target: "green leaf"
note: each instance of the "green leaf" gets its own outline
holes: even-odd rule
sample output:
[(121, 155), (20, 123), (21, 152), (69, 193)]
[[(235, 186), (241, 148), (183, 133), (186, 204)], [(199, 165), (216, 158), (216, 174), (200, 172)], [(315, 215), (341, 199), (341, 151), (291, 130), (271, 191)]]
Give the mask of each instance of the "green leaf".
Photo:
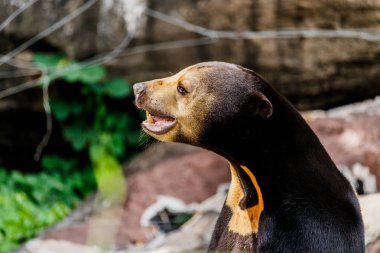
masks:
[(119, 134), (113, 134), (112, 136), (111, 134), (111, 139), (109, 144), (109, 148), (111, 153), (117, 156), (121, 156), (125, 151), (125, 145), (123, 137)]
[(93, 141), (95, 142), (91, 142), (89, 148), (89, 156), (92, 163), (96, 163), (96, 161), (106, 153), (105, 147), (97, 142)]
[(70, 83), (74, 83), (75, 82), (80, 81), (81, 75), (80, 68), (78, 64), (77, 64), (74, 63), (69, 66), (66, 66), (71, 70), (64, 74), (62, 75), (62, 79)]
[(77, 82), (81, 82), (87, 84), (93, 84), (98, 82), (102, 79), (103, 79), (106, 73), (106, 71), (104, 67), (99, 65), (97, 65), (86, 67), (81, 67), (79, 64), (75, 63), (71, 65), (72, 70), (62, 76), (63, 79), (68, 82), (72, 83)]
[(83, 104), (79, 103), (71, 103), (70, 110), (71, 114), (78, 116), (79, 115), (84, 111), (84, 107)]
[(90, 88), (90, 90), (97, 94), (99, 94), (99, 95), (103, 93), (104, 90), (103, 85), (97, 83), (95, 84), (89, 84), (88, 86), (84, 86)]
[(126, 97), (132, 94), (132, 88), (125, 79), (121, 78), (115, 78), (117, 79), (112, 79), (104, 83), (103, 88), (103, 92), (107, 95), (113, 98), (117, 98), (117, 99)]
[(76, 160), (72, 159), (65, 159), (55, 155), (45, 155), (44, 157), (43, 155), (41, 162), (41, 166), (45, 169), (53, 172), (58, 170), (62, 170), (62, 171), (67, 173), (71, 170), (73, 170), (78, 166), (78, 162)]
[(124, 178), (123, 173), (122, 167), (114, 155), (107, 151), (105, 147), (94, 142), (90, 146), (90, 154), (91, 160), (94, 166), (95, 175), (98, 186), (99, 193), (109, 201), (112, 203), (121, 203), (125, 200), (126, 188), (126, 183)]
[(93, 66), (82, 69), (82, 74), (81, 81), (84, 83), (89, 84), (99, 82), (105, 76), (106, 72), (105, 68), (104, 67), (99, 65), (94, 65), (96, 66)]
[(9, 252), (17, 248), (18, 247), (18, 243), (14, 242), (16, 241), (11, 241), (7, 240), (3, 241), (1, 240), (0, 248), (0, 252)]
[(67, 126), (64, 130), (64, 137), (68, 139), (72, 145), (75, 151), (82, 151), (94, 135), (93, 131), (89, 130), (91, 129), (86, 129), (78, 124), (74, 124), (76, 125)]
[(81, 103), (73, 102), (67, 102), (62, 100), (56, 99), (51, 99), (50, 104), (53, 114), (57, 120), (62, 121), (63, 121), (67, 120), (70, 115), (79, 115), (83, 112), (84, 108), (84, 107)]
[[(12, 171), (8, 172), (0, 168), (0, 175), (6, 175), (5, 179), (0, 178), (0, 180), (6, 180), (8, 184), (0, 181), (0, 253), (7, 252), (16, 247), (27, 239), (36, 235), (45, 227), (50, 226), (69, 214), (71, 208), (80, 201), (80, 196), (84, 198), (88, 192), (94, 189), (94, 175), (92, 170), (79, 171), (72, 173), (70, 177), (50, 173), (42, 172), (35, 174), (28, 174)], [(67, 161), (58, 157), (51, 157), (44, 162), (51, 166), (67, 166)]]
[(33, 56), (33, 62), (40, 64), (46, 67), (56, 67), (63, 58), (64, 60), (64, 58), (61, 54), (57, 53), (52, 54), (40, 53), (35, 53)]
[(137, 127), (133, 126), (133, 122), (131, 122), (135, 119), (133, 119), (126, 113), (116, 113), (112, 115), (115, 119), (112, 126), (113, 131), (123, 133), (121, 134), (125, 134), (125, 132), (131, 128), (134, 129)]
[(58, 120), (62, 121), (67, 119), (70, 113), (70, 109), (71, 109), (69, 104), (63, 101), (59, 100), (52, 100), (51, 99), (50, 104), (53, 114), (57, 119)]
[(104, 123), (105, 130), (111, 132), (116, 132), (120, 131), (121, 132), (125, 132), (128, 127), (130, 126), (131, 122), (128, 114), (114, 113), (108, 113)]
[(116, 123), (117, 125), (118, 119), (119, 118), (115, 115), (111, 114), (107, 116), (105, 120), (104, 125), (106, 130), (111, 131), (114, 127)]
[(57, 169), (57, 167), (59, 167), (61, 160), (59, 157), (55, 156), (50, 156), (44, 155), (41, 161), (41, 165), (44, 169), (51, 170)]

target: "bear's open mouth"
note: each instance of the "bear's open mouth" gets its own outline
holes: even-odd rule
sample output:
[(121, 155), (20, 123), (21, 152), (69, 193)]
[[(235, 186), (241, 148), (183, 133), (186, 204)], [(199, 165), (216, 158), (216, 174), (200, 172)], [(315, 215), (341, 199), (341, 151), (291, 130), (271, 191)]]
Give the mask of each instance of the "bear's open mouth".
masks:
[(143, 121), (142, 124), (143, 128), (153, 133), (158, 135), (167, 133), (168, 132), (174, 127), (176, 123), (176, 119), (172, 117), (168, 116), (159, 116), (153, 115), (146, 111), (147, 120)]

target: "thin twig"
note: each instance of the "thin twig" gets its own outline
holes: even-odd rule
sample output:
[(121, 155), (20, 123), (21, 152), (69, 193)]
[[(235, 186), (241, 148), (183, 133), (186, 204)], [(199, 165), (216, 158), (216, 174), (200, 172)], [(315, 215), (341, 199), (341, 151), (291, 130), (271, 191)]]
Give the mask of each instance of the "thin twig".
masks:
[[(226, 31), (214, 30), (192, 24), (183, 19), (174, 17), (151, 9), (145, 9), (144, 13), (148, 16), (179, 27), (203, 36), (201, 38), (189, 40), (181, 40), (134, 47), (124, 54), (121, 54), (134, 37), (140, 15), (136, 15), (136, 21), (134, 26), (129, 28), (126, 35), (117, 47), (109, 52), (100, 54), (81, 62), (77, 65), (64, 68), (37, 66), (31, 63), (20, 61), (13, 58), (31, 45), (49, 35), (69, 22), (91, 7), (98, 0), (89, 0), (77, 9), (54, 24), (8, 53), (0, 57), (0, 66), (5, 63), (19, 68), (23, 68), (41, 71), (41, 77), (13, 87), (6, 89), (0, 91), (0, 99), (7, 97), (34, 87), (38, 87), (42, 82), (43, 104), (46, 115), (46, 133), (37, 148), (34, 156), (35, 160), (39, 160), (43, 150), (48, 143), (52, 132), (52, 116), (49, 101), (49, 87), (51, 79), (55, 79), (71, 71), (90, 67), (96, 64), (101, 64), (120, 56), (127, 56), (146, 52), (153, 51), (202, 45), (213, 43), (220, 39), (272, 39), (295, 38), (353, 38), (376, 42), (380, 41), (380, 35), (365, 29), (339, 29), (335, 30), (321, 29), (285, 29), (258, 31)], [(21, 13), (38, 0), (32, 0), (14, 12), (0, 25), (0, 31)], [(22, 72), (11, 73), (9, 72), (0, 72), (0, 76), (11, 77), (22, 76)]]
[[(114, 58), (118, 56), (118, 55), (128, 44), (132, 40), (133, 36), (127, 34), (120, 44), (113, 50), (107, 53), (98, 55), (80, 63), (79, 65), (73, 66), (69, 66), (60, 70), (57, 68), (44, 68), (50, 72), (51, 71), (53, 73), (54, 79), (58, 78), (67, 73), (71, 71), (90, 67), (96, 64), (101, 64)], [(40, 81), (41, 83), (42, 75), (40, 78), (17, 85), (0, 91), (0, 99), (22, 92), (26, 90), (40, 86)], [(41, 66), (33, 65), (42, 71)]]
[[(123, 39), (118, 46), (117, 46), (112, 50), (106, 53), (100, 54), (94, 57), (93, 57), (81, 62), (79, 65), (82, 68), (88, 67), (97, 64), (102, 64), (107, 62), (119, 56), (123, 50), (127, 47), (134, 37), (135, 34), (131, 32), (132, 33), (127, 33), (125, 37)], [(67, 70), (64, 70), (64, 74), (65, 73), (72, 70), (68, 68)]]
[(145, 14), (149, 16), (162, 21), (182, 28), (189, 31), (202, 35), (206, 37), (214, 38), (218, 38), (219, 36), (212, 30), (199, 26), (190, 23), (182, 19), (178, 18), (168, 15), (165, 14), (152, 9), (147, 8), (146, 10), (145, 8)]
[[(43, 150), (47, 145), (50, 139), (53, 130), (52, 123), (52, 116), (49, 99), (49, 94), (48, 90), (50, 82), (48, 74), (48, 69), (44, 66), (38, 66), (42, 68), (41, 69), (42, 75), (41, 80), (43, 84), (42, 88), (43, 90), (43, 104), (46, 115), (46, 131), (42, 140), (38, 146), (35, 153), (34, 158), (37, 161), (39, 161)], [(81, 63), (79, 69), (83, 69), (84, 68), (89, 67), (95, 64), (100, 64), (110, 60), (119, 55), (125, 47), (127, 47), (130, 42), (133, 38), (133, 34), (127, 33), (127, 34), (120, 44), (111, 51), (106, 54), (99, 55)], [(70, 71), (74, 68), (67, 67), (61, 71), (57, 72), (52, 77), (57, 78)], [(78, 69), (79, 66), (75, 66), (74, 69)]]
[(188, 22), (183, 19), (171, 16), (148, 8), (145, 11), (146, 15), (192, 32), (214, 39), (281, 39), (288, 38), (286, 39), (299, 38), (353, 38), (365, 40), (373, 42), (380, 42), (380, 34), (372, 33), (365, 30), (367, 29), (313, 29), (315, 28), (308, 29), (304, 28), (268, 30), (262, 31), (234, 31), (222, 30), (224, 31), (210, 29), (195, 25)]
[[(116, 57), (124, 50), (134, 37), (134, 34), (128, 33), (119, 44), (112, 50), (106, 53), (102, 53), (81, 62), (77, 65), (59, 69), (56, 67), (47, 67), (46, 69), (53, 73), (57, 77), (63, 76), (62, 75), (74, 70), (79, 70), (85, 68), (90, 67), (96, 64), (104, 63)], [(40, 70), (35, 64), (24, 62), (19, 61), (15, 61), (15, 59), (11, 59), (6, 62), (6, 64), (20, 68), (26, 68), (36, 70)], [(28, 74), (24, 72), (16, 73), (12, 73), (12, 71), (8, 72), (9, 71), (0, 72), (0, 78), (16, 77), (23, 76), (32, 75), (37, 74), (34, 72)], [(7, 56), (2, 56), (5, 57)]]
[(29, 2), (25, 3), (19, 8), (14, 12), (0, 24), (0, 31), (1, 31), (12, 21), (19, 15), (36, 2), (39, 0), (30, 0)]
[(3, 90), (0, 90), (0, 99), (11, 96), (26, 90), (37, 87), (40, 85), (40, 78), (36, 78), (38, 79), (31, 80), (13, 87), (8, 88)]
[[(136, 47), (122, 55), (124, 56), (153, 51), (190, 46), (212, 43), (221, 38), (228, 39), (247, 38), (245, 39), (266, 38), (297, 38), (301, 37), (316, 38), (324, 37), (325, 38), (357, 38), (372, 41), (380, 41), (380, 37), (374, 33), (355, 30), (332, 30), (310, 29), (300, 29), (294, 30), (290, 29), (286, 29), (271, 31), (245, 31), (241, 32), (229, 31), (217, 31), (194, 25), (186, 21), (149, 9), (145, 10), (146, 15), (150, 16), (171, 24), (182, 27), (181, 28), (206, 36), (200, 39), (190, 40), (182, 40), (174, 42), (167, 42), (141, 46)], [(97, 64), (103, 63), (117, 57), (129, 43), (133, 37), (132, 35), (128, 34), (127, 35), (120, 44), (115, 49), (108, 53), (98, 55), (85, 61), (81, 62), (79, 68), (85, 68)], [(14, 87), (7, 89), (9, 90), (0, 91), (0, 99), (2, 98), (36, 86), (31, 85), (27, 84), (22, 84), (20, 88)], [(75, 68), (70, 66), (63, 69), (56, 73), (59, 77)]]
[(49, 92), (49, 87), (50, 81), (47, 69), (40, 65), (42, 74), (41, 78), (43, 95), (43, 105), (46, 116), (46, 131), (43, 137), (43, 138), (37, 147), (34, 155), (34, 159), (35, 161), (39, 161), (43, 150), (45, 148), (49, 141), (53, 130), (52, 125), (52, 117), (50, 105)]
[(204, 37), (197, 39), (181, 40), (173, 41), (158, 43), (151, 44), (139, 46), (129, 48), (128, 51), (120, 55), (120, 57), (124, 56), (128, 56), (138, 54), (155, 51), (165, 50), (172, 49), (181, 48), (192, 47), (210, 44), (215, 42), (218, 40), (207, 37)]
[(30, 76), (34, 75), (39, 74), (39, 72), (34, 70), (30, 71), (20, 70), (14, 70), (12, 71), (1, 71), (0, 74), (0, 79), (16, 78), (21, 77)]
[[(9, 59), (8, 61), (3, 64), (5, 64), (16, 67), (16, 68), (27, 69), (36, 70), (40, 71), (38, 67), (34, 64), (30, 62), (18, 60), (19, 59)], [(3, 57), (5, 55), (0, 55), (0, 57)]]
[(77, 9), (57, 22), (32, 38), (22, 44), (7, 54), (1, 57), (0, 60), (0, 66), (4, 63), (5, 63), (10, 59), (14, 57), (27, 48), (36, 42), (44, 38), (63, 26), (75, 18), (88, 9), (98, 1), (99, 0), (89, 0), (89, 1), (85, 3)]

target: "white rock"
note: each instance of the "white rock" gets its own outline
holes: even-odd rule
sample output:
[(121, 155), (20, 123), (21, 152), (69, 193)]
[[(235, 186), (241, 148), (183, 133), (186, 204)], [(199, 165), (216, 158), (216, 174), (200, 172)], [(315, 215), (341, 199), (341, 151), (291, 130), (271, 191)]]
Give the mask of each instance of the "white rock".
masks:
[(366, 244), (372, 243), (377, 240), (380, 240), (380, 193), (375, 193), (377, 194), (372, 194), (359, 197), (359, 200), (363, 217), (365, 229), (365, 234)]

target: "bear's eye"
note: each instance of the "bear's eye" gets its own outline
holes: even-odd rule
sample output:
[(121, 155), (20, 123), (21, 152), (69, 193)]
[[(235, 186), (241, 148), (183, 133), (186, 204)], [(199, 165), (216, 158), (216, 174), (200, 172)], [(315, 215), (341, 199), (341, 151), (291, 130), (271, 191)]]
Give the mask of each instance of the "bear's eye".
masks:
[(179, 83), (177, 87), (177, 91), (182, 95), (186, 95), (184, 94), (188, 93), (187, 90), (183, 87), (181, 83)]

